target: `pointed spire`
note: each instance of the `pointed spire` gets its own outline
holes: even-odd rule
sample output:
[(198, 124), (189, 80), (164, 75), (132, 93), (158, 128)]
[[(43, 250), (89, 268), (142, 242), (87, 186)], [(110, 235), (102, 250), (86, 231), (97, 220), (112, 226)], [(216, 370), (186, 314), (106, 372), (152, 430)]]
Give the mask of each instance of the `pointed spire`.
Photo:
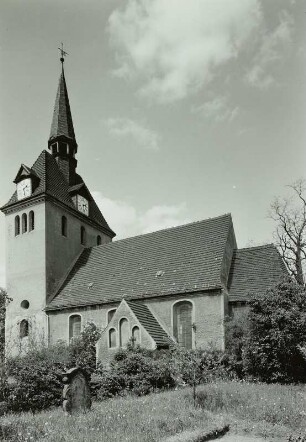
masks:
[(66, 137), (71, 140), (75, 141), (75, 136), (72, 118), (69, 101), (68, 93), (64, 74), (63, 61), (62, 64), (62, 71), (60, 76), (57, 94), (55, 102), (53, 117), (52, 121), (49, 142), (59, 137)]

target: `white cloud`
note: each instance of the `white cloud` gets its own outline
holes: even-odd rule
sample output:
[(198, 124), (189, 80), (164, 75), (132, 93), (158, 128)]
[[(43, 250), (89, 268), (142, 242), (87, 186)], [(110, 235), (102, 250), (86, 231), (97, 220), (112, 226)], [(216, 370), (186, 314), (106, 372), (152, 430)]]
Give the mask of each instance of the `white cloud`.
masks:
[(160, 137), (157, 133), (150, 129), (145, 125), (130, 119), (126, 118), (110, 118), (105, 121), (109, 132), (112, 136), (117, 138), (124, 139), (129, 138), (136, 143), (138, 147), (153, 150), (159, 150)]
[(279, 16), (279, 22), (275, 29), (272, 32), (268, 33), (267, 32), (262, 35), (259, 43), (259, 47), (252, 61), (252, 66), (248, 71), (245, 78), (248, 83), (253, 86), (261, 89), (265, 89), (277, 82), (274, 76), (271, 72), (271, 69), (275, 63), (281, 61), (283, 58), (284, 48), (291, 42), (293, 27), (293, 19), (284, 9)]
[(194, 0), (190, 1), (182, 0), (127, 0), (122, 8), (114, 11), (109, 18), (108, 28), (110, 40), (116, 51), (116, 58), (118, 65), (116, 75), (127, 78), (137, 78), (142, 82), (139, 91), (141, 95), (158, 102), (168, 102), (181, 99), (196, 91), (205, 84), (209, 83), (214, 76), (216, 69), (237, 55), (241, 47), (246, 43), (252, 32), (261, 22), (262, 16), (259, 0), (242, 0), (238, 1), (220, 0)]
[(230, 122), (234, 120), (238, 116), (239, 112), (239, 108), (237, 107), (230, 106), (227, 98), (223, 96), (218, 96), (213, 99), (202, 104), (203, 105), (193, 107), (192, 110), (194, 113), (198, 113), (206, 118), (215, 122), (223, 122), (227, 121)]
[(183, 224), (190, 222), (190, 220), (187, 215), (187, 209), (185, 203), (174, 206), (158, 205), (142, 212), (137, 210), (132, 206), (124, 202), (113, 200), (102, 195), (99, 191), (96, 191), (91, 193), (110, 226), (117, 234), (116, 238), (119, 239), (137, 235)]

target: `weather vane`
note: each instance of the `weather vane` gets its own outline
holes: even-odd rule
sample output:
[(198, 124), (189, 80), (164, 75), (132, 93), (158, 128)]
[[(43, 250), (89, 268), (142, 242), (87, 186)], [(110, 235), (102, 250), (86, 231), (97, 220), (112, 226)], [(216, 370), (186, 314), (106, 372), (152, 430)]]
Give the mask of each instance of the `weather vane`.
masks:
[(60, 60), (63, 65), (64, 62), (64, 57), (70, 54), (68, 54), (68, 53), (64, 51), (63, 47), (63, 43), (61, 41), (61, 48), (57, 48), (60, 50), (61, 56)]

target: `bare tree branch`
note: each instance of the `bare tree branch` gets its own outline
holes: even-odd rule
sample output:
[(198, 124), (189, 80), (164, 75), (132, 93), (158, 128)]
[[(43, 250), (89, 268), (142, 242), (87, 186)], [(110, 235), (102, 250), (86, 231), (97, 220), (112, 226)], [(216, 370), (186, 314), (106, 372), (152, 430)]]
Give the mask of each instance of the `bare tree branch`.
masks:
[(289, 272), (296, 280), (299, 284), (304, 285), (304, 277), (306, 261), (306, 181), (300, 179), (294, 183), (288, 186), (292, 191), (292, 196), (288, 199), (283, 199), (275, 198), (270, 207), (270, 218), (276, 222), (275, 239), (277, 246)]

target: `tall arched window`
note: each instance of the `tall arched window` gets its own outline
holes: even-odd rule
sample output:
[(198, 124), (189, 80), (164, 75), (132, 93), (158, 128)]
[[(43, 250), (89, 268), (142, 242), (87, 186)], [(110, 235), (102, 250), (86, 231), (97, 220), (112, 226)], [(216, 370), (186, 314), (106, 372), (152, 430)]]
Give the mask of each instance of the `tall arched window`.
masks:
[(81, 316), (76, 314), (75, 315), (71, 315), (69, 318), (69, 340), (74, 337), (76, 337), (80, 335), (81, 331)]
[(101, 241), (102, 243), (101, 238), (101, 237), (99, 234), (97, 237), (97, 244), (98, 246), (101, 245)]
[(61, 232), (62, 236), (68, 237), (67, 236), (67, 218), (64, 216), (62, 216), (61, 221)]
[(185, 348), (190, 349), (192, 348), (192, 303), (189, 301), (182, 301), (177, 303), (173, 307), (173, 328), (174, 336), (179, 344), (180, 345)]
[(25, 319), (23, 319), (20, 323), (20, 337), (21, 339), (27, 337), (29, 333), (29, 324), (27, 320)]
[(29, 231), (30, 231), (34, 230), (35, 224), (35, 222), (34, 211), (30, 211), (29, 214)]
[(27, 214), (23, 213), (22, 216), (22, 233), (28, 232), (27, 231)]
[(116, 347), (116, 330), (113, 328), (112, 327), (109, 331), (109, 348), (113, 348)]
[(126, 347), (130, 337), (129, 327), (129, 323), (127, 319), (125, 318), (124, 318), (120, 320), (119, 327), (119, 331), (120, 347)]
[(86, 231), (84, 226), (81, 226), (80, 234), (81, 238), (81, 244), (84, 245), (86, 244)]
[(116, 309), (112, 309), (108, 311), (107, 316), (107, 323), (109, 324), (113, 317), (116, 311)]
[(20, 233), (20, 218), (18, 214), (15, 218), (15, 236), (19, 235)]
[(140, 344), (140, 330), (138, 326), (134, 326), (132, 330), (132, 333), (133, 345), (137, 345)]

